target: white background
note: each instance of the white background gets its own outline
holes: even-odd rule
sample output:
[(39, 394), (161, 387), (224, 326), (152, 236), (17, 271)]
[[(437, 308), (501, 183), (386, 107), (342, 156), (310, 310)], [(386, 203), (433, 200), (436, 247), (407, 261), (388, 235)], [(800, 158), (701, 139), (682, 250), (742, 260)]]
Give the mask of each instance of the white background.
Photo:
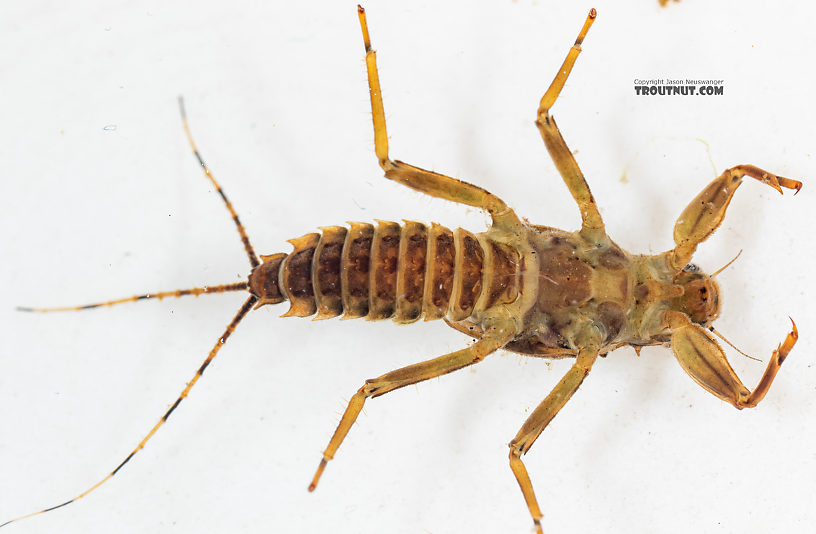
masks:
[[(243, 280), (249, 269), (232, 223), (195, 163), (182, 132), (175, 99), (183, 93), (198, 146), (240, 213), (258, 253), (289, 251), (285, 239), (349, 220), (411, 219), (482, 230), (486, 216), (388, 183), (375, 162), (361, 37), (353, 2), (311, 2), (307, 8), (284, 2), (80, 2), (66, 8), (42, 1), (0, 7), (0, 183), (2, 190), (0, 249), (0, 521), (63, 502), (95, 483), (119, 463), (175, 398), (245, 298), (239, 294), (143, 303), (81, 313), (42, 315), (15, 313), (12, 306), (80, 304), (143, 292)], [(812, 532), (816, 521), (816, 368), (812, 231), (814, 207), (813, 6), (796, 2), (739, 2), (738, 7), (688, 0), (661, 9), (654, 0), (594, 4), (599, 13), (572, 76), (553, 111), (595, 194), (611, 236), (630, 252), (647, 253), (669, 249), (674, 219), (701, 188), (728, 166), (748, 162), (806, 183), (795, 199), (749, 180), (736, 195), (723, 226), (694, 259), (710, 273), (744, 249), (742, 257), (720, 277), (725, 305), (717, 327), (744, 350), (766, 360), (796, 318), (802, 336), (761, 406), (739, 412), (697, 387), (665, 348), (621, 349), (598, 363), (585, 384), (525, 457), (549, 532)], [(314, 495), (305, 490), (348, 397), (369, 377), (465, 346), (469, 341), (440, 322), (401, 327), (386, 323), (278, 319), (287, 306), (250, 313), (170, 423), (110, 482), (77, 504), (7, 527), (7, 533), (196, 532), (523, 533), (531, 531), (529, 515), (507, 464), (507, 442), (571, 364), (496, 354), (477, 367), (370, 401)], [(416, 1), (400, 6), (366, 3), (384, 91), (393, 157), (471, 181), (497, 193), (531, 222), (574, 229), (578, 211), (551, 163), (533, 122), (536, 106), (580, 28), (590, 3), (499, 0), (493, 3)], [(635, 97), (633, 78), (724, 78), (725, 95), (714, 97)], [(729, 359), (751, 388), (765, 367), (729, 350)]]

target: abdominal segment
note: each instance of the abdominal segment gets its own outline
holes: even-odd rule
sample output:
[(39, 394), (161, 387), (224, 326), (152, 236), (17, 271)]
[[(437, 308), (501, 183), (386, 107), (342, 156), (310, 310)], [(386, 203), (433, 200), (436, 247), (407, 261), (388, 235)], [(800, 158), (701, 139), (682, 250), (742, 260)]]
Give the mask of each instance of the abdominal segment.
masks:
[(454, 232), (438, 224), (426, 225), (408, 220), (402, 224), (378, 220), (376, 225), (365, 223), (349, 223), (349, 228), (338, 226), (321, 228), (322, 233), (311, 233), (289, 241), (295, 248), (290, 254), (263, 255), (264, 264), (254, 269), (250, 277), (250, 288), (261, 300), (260, 306), (289, 300), (291, 308), (283, 315), (323, 319), (340, 316), (344, 318), (391, 319), (399, 323), (413, 322), (423, 317), (428, 320), (446, 317), (451, 321), (463, 320), (486, 308), (515, 300), (518, 295), (518, 251), (505, 244), (493, 242), (484, 235), (477, 236), (460, 228)]

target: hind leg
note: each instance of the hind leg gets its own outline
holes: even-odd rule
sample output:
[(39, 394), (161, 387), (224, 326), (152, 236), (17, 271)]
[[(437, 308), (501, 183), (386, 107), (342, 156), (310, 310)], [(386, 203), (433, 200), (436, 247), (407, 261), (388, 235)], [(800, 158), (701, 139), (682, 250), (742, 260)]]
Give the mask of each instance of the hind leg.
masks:
[(327, 464), (333, 457), (354, 423), (363, 407), (366, 399), (376, 397), (402, 387), (444, 375), (479, 362), (491, 353), (502, 347), (516, 335), (517, 331), (513, 322), (507, 318), (496, 322), (493, 327), (489, 328), (481, 339), (468, 348), (390, 372), (374, 379), (369, 379), (352, 397), (333, 436), (324, 452), (323, 457), (309, 487), (309, 492), (314, 490)]
[(520, 221), (513, 211), (500, 198), (481, 188), (463, 181), (407, 164), (398, 160), (391, 160), (388, 152), (388, 139), (381, 91), (376, 63), (376, 53), (371, 46), (364, 9), (358, 6), (358, 12), (365, 45), (367, 70), (375, 136), (375, 151), (380, 165), (385, 172), (386, 178), (428, 195), (480, 208), (488, 212), (496, 225), (509, 228), (516, 228), (520, 226)]

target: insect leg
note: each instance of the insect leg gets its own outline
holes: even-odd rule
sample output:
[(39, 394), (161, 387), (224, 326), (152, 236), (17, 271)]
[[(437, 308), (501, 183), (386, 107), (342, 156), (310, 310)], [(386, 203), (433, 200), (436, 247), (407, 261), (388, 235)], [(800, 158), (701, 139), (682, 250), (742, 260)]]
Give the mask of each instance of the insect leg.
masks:
[(388, 142), (384, 110), (376, 62), (376, 53), (371, 46), (364, 9), (358, 5), (358, 13), (364, 40), (366, 54), (365, 58), (369, 84), (375, 139), (375, 151), (380, 165), (385, 172), (385, 177), (420, 192), (436, 197), (480, 208), (488, 212), (496, 225), (510, 229), (519, 227), (521, 223), (515, 213), (498, 197), (479, 187), (457, 179), (413, 166), (397, 160), (390, 160), (388, 152)]
[(542, 514), (536, 498), (530, 478), (521, 458), (531, 447), (541, 433), (560, 410), (577, 390), (590, 370), (598, 355), (598, 349), (596, 345), (580, 350), (575, 363), (556, 386), (527, 419), (515, 437), (510, 443), (510, 467), (518, 482), (534, 522), (536, 533), (541, 534), (542, 530), (540, 522)]
[(563, 138), (554, 119), (549, 113), (564, 85), (581, 50), (581, 44), (596, 16), (596, 9), (591, 9), (582, 29), (550, 86), (540, 101), (536, 122), (549, 153), (554, 163), (579, 207), (582, 218), (582, 226), (581, 233), (584, 238), (594, 242), (600, 241), (605, 234), (604, 223), (589, 187), (573, 155)]
[(349, 402), (348, 406), (324, 453), (317, 470), (309, 487), (309, 492), (315, 489), (328, 462), (332, 459), (360, 413), (367, 398), (379, 396), (399, 388), (444, 375), (479, 362), (491, 353), (502, 347), (518, 333), (513, 321), (508, 319), (498, 320), (483, 336), (483, 337), (470, 347), (419, 363), (389, 372), (377, 378), (366, 380), (365, 384), (356, 392)]
[(697, 245), (707, 239), (722, 223), (728, 206), (737, 189), (741, 185), (743, 176), (748, 176), (770, 186), (782, 194), (784, 188), (793, 189), (798, 193), (802, 186), (801, 182), (775, 175), (751, 165), (739, 165), (725, 171), (698, 194), (695, 198), (684, 210), (675, 224), (674, 233), (675, 249), (669, 252), (671, 265), (679, 271), (690, 261)]
[(177, 399), (159, 420), (150, 430), (130, 453), (117, 467), (101, 480), (77, 496), (61, 504), (9, 520), (0, 524), (0, 528), (14, 522), (51, 511), (68, 505), (88, 495), (101, 486), (119, 472), (147, 443), (164, 424), (172, 413), (186, 397), (223, 346), (238, 324), (247, 314), (258, 299), (254, 295), (249, 297), (239, 310), (213, 347), (191, 380), (186, 385)]
[(764, 397), (769, 389), (781, 365), (798, 339), (798, 330), (793, 322), (792, 330), (774, 352), (765, 371), (756, 388), (751, 392), (745, 387), (730, 365), (723, 350), (704, 328), (691, 322), (686, 315), (678, 312), (667, 312), (666, 320), (673, 331), (671, 341), (673, 353), (685, 371), (702, 387), (722, 400), (730, 403), (739, 409), (756, 406)]

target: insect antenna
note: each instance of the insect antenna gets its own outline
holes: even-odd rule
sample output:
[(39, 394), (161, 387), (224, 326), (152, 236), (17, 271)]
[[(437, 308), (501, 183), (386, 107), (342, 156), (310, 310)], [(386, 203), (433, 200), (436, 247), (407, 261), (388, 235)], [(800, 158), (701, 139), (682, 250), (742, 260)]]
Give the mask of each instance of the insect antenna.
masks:
[(170, 415), (188, 394), (206, 369), (218, 353), (238, 324), (247, 314), (258, 299), (252, 294), (238, 311), (221, 336), (216, 342), (206, 358), (176, 400), (159, 420), (130, 453), (117, 467), (101, 480), (77, 496), (61, 504), (15, 518), (0, 524), (0, 528), (17, 521), (45, 513), (70, 504), (88, 495), (116, 475), (120, 470), (136, 453), (140, 451), (167, 420)]
[(726, 265), (719, 269), (711, 275), (712, 278), (716, 276), (727, 268), (737, 260), (741, 254), (743, 250), (741, 249), (735, 257), (726, 264)]
[(762, 362), (762, 360), (758, 358), (749, 355), (745, 353), (738, 348), (726, 338), (718, 331), (712, 326), (709, 326), (708, 329), (731, 347), (744, 356), (755, 361)]
[[(750, 359), (760, 362), (762, 361), (761, 359), (751, 356), (747, 354), (738, 348), (726, 338), (718, 331), (712, 326), (709, 326), (709, 330), (717, 336), (731, 347), (744, 356)], [(723, 271), (735, 262), (739, 257), (743, 251), (742, 248), (733, 259), (732, 259), (725, 265), (713, 273), (711, 276), (713, 278)]]
[(184, 129), (189, 143), (204, 173), (213, 185), (225, 204), (226, 208), (230, 213), (240, 236), (251, 265), (254, 268), (261, 264), (251, 244), (244, 228), (240, 220), (231, 203), (202, 158), (194, 142), (188, 123), (184, 104), (183, 97), (179, 95), (178, 100), (181, 117)]

